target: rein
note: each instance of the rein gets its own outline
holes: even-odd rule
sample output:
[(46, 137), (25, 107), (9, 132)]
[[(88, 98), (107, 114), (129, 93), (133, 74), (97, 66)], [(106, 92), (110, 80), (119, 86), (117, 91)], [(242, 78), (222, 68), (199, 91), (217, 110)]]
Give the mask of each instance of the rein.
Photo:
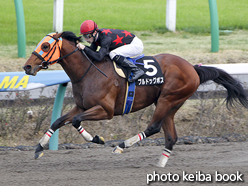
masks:
[[(60, 40), (60, 38), (58, 39), (54, 37), (51, 35), (46, 35), (52, 38), (51, 39), (49, 42), (50, 44), (50, 41), (53, 42), (55, 41), (51, 48), (43, 58), (42, 55), (36, 51), (36, 50), (38, 46), (36, 48), (32, 53), (42, 60), (42, 64), (37, 67), (41, 67), (43, 69), (48, 69), (48, 66), (60, 61), (61, 60), (71, 55), (79, 50), (79, 48), (77, 48), (73, 51), (72, 52), (65, 55), (61, 57), (61, 45), (63, 44), (59, 44), (59, 41), (63, 42), (62, 41), (62, 37)], [(106, 77), (108, 78), (109, 77), (105, 74), (95, 65), (93, 63), (88, 57), (82, 49), (81, 51), (85, 56), (87, 59), (91, 64), (87, 70), (83, 75), (81, 78), (71, 84), (75, 84), (79, 82), (83, 79), (90, 69), (92, 65), (100, 72)], [(48, 61), (52, 58), (56, 51), (56, 50), (58, 46), (59, 52), (59, 58), (52, 61)], [(50, 54), (51, 52), (51, 54), (48, 60), (45, 60), (45, 58)], [(40, 45), (42, 44), (41, 42)]]
[(88, 60), (89, 62), (90, 60), (91, 65), (92, 65), (100, 72), (106, 77), (108, 78), (108, 76), (103, 72), (91, 61), (83, 50), (81, 50), (82, 52)]
[(83, 79), (90, 69), (93, 63), (91, 63), (91, 64), (87, 70), (80, 79), (79, 79), (76, 81), (70, 83), (75, 84), (79, 82)]
[(106, 77), (108, 78), (108, 76), (97, 67), (89, 58), (83, 50), (80, 51), (85, 55), (85, 56), (87, 59), (91, 64), (87, 70), (82, 77), (78, 80), (74, 82), (71, 83), (74, 84), (75, 84), (79, 82), (83, 79), (90, 69), (92, 65), (100, 72)]

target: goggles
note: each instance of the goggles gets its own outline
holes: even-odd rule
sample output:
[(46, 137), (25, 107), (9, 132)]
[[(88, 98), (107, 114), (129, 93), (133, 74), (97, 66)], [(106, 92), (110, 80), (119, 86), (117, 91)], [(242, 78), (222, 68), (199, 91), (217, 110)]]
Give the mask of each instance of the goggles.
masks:
[(92, 33), (90, 34), (85, 34), (82, 36), (86, 39), (91, 39), (89, 38), (93, 37)]

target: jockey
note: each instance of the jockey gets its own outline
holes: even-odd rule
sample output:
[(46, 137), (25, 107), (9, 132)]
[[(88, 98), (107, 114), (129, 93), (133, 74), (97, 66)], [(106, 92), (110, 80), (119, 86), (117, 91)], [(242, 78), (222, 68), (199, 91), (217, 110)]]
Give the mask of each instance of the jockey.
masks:
[[(84, 50), (85, 53), (92, 58), (97, 61), (101, 61), (105, 55), (109, 54), (110, 58), (123, 67), (130, 68), (133, 75), (131, 79), (128, 79), (129, 82), (135, 82), (138, 78), (144, 74), (144, 71), (139, 68), (134, 64), (130, 61), (125, 58), (128, 57), (132, 57), (141, 54), (143, 51), (143, 43), (138, 37), (131, 33), (125, 30), (111, 29), (98, 29), (97, 25), (94, 21), (90, 20), (86, 20), (81, 24), (80, 29), (80, 34), (84, 37), (87, 42), (91, 44), (90, 47), (84, 45), (80, 43), (76, 44), (78, 48)], [(99, 51), (96, 51), (98, 46), (100, 46)]]

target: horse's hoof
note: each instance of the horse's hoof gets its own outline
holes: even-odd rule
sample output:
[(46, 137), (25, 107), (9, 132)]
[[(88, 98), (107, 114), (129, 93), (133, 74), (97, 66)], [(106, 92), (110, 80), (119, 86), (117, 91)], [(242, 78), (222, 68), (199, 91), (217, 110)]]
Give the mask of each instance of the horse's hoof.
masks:
[(105, 144), (104, 138), (100, 136), (96, 135), (93, 139), (92, 142), (99, 144)]
[(100, 144), (105, 144), (105, 142), (104, 138), (100, 136), (99, 139)]
[(112, 153), (116, 154), (120, 154), (124, 152), (122, 151), (125, 149), (118, 147), (120, 146), (116, 146), (113, 150)]
[(148, 164), (148, 165), (154, 168), (165, 168), (163, 167), (157, 163), (152, 163)]
[(35, 155), (35, 159), (37, 159), (44, 155), (44, 152), (42, 151), (40, 152), (36, 152)]
[(38, 145), (35, 152), (35, 159), (37, 159), (44, 155), (43, 148), (39, 143)]

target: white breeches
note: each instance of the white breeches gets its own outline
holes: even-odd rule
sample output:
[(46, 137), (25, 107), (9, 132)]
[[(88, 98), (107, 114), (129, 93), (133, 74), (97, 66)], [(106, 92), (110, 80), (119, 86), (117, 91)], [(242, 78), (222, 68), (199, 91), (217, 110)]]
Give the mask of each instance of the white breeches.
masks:
[(113, 59), (115, 55), (120, 55), (124, 57), (132, 57), (138, 55), (142, 53), (144, 48), (143, 46), (143, 42), (137, 37), (134, 37), (133, 41), (130, 44), (124, 45), (113, 50), (109, 53), (110, 58)]

